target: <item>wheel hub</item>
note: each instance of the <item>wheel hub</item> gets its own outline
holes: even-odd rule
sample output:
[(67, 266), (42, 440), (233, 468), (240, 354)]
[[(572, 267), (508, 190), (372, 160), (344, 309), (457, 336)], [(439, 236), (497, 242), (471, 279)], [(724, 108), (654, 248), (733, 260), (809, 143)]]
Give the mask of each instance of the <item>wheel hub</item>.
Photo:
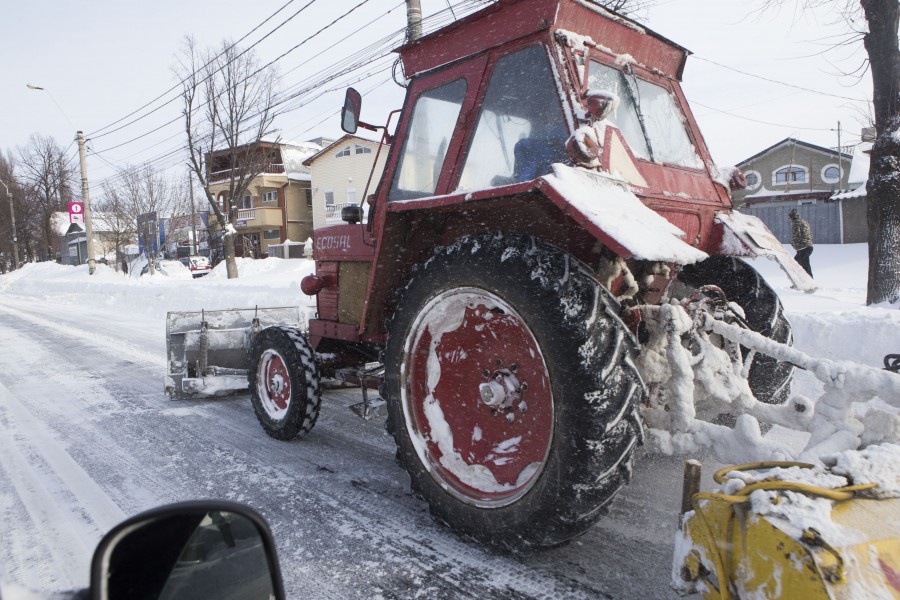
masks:
[(291, 400), (291, 385), (290, 376), (286, 362), (278, 352), (272, 349), (268, 349), (263, 354), (260, 360), (258, 370), (258, 390), (262, 404), (267, 413), (274, 419), (281, 419), (286, 412)]
[(285, 381), (281, 373), (277, 373), (269, 378), (269, 390), (274, 394), (282, 394), (286, 388)]
[[(493, 414), (498, 415), (512, 409), (516, 409), (524, 413), (527, 408), (527, 403), (523, 400), (522, 395), (527, 388), (527, 382), (520, 381), (517, 375), (518, 367), (515, 363), (508, 368), (498, 368), (492, 373), (486, 369), (482, 372), (488, 382), (479, 384), (479, 394), (482, 402), (493, 409)], [(514, 413), (507, 413), (507, 420), (514, 420)]]
[(407, 337), (404, 368), (406, 374), (401, 396), (408, 431), (421, 460), (438, 483), (463, 501), (481, 506), (501, 506), (511, 503), (527, 492), (538, 478), (548, 454), (553, 434), (554, 410), (549, 374), (539, 345), (527, 324), (508, 303), (491, 293), (477, 288), (460, 288), (443, 292), (428, 302), (416, 318)]

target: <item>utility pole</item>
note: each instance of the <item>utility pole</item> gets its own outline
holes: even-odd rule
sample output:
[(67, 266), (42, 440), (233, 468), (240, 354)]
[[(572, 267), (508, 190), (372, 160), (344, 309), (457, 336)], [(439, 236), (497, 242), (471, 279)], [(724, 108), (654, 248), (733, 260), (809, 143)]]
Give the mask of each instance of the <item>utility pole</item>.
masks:
[(839, 153), (839, 174), (838, 189), (842, 191), (843, 172), (843, 168), (842, 161), (843, 153), (841, 141), (841, 123), (839, 120), (837, 123), (838, 153)]
[(13, 248), (14, 262), (14, 270), (18, 268), (19, 264), (19, 260), (17, 244), (17, 240), (14, 205), (13, 198), (6, 184), (0, 179), (0, 183), (4, 186), (9, 201), (11, 221)]
[(82, 187), (82, 198), (84, 205), (85, 230), (87, 239), (86, 248), (88, 258), (89, 274), (94, 274), (96, 268), (96, 264), (93, 244), (92, 219), (92, 215), (90, 206), (89, 191), (86, 166), (85, 151), (85, 141), (83, 132), (79, 130), (76, 136), (79, 152)]
[(191, 172), (189, 169), (188, 176), (188, 182), (190, 194), (192, 213), (192, 219), (191, 223), (192, 233), (192, 255), (198, 255), (197, 233), (196, 226), (196, 214), (194, 194)]
[(422, 13), (420, 0), (406, 0), (407, 8), (407, 18), (408, 22), (407, 31), (407, 42), (411, 42), (422, 37)]

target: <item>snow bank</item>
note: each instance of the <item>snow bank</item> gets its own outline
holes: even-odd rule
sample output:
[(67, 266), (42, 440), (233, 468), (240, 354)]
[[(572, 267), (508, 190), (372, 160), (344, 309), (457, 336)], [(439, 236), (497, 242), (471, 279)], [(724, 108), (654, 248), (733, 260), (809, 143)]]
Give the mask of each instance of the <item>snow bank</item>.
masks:
[(228, 280), (223, 262), (208, 275), (195, 279), (170, 278), (162, 274), (127, 277), (108, 266), (98, 263), (95, 275), (88, 275), (86, 265), (70, 266), (47, 262), (26, 264), (18, 270), (0, 277), (0, 295), (35, 298), (56, 304), (102, 306), (112, 313), (133, 314), (163, 318), (168, 311), (283, 306), (315, 306), (315, 299), (301, 293), (299, 282), (305, 275), (314, 271), (314, 261), (306, 259), (289, 259), (268, 258), (260, 260), (238, 259), (239, 278)]

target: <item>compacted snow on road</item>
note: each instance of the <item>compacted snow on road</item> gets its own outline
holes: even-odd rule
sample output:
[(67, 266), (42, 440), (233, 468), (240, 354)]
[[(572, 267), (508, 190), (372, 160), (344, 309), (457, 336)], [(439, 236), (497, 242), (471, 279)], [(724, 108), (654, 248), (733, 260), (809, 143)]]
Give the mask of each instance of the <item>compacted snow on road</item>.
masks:
[[(287, 443), (269, 439), (259, 427), (246, 394), (212, 400), (172, 401), (162, 392), (165, 363), (165, 315), (167, 311), (297, 305), (308, 316), (315, 304), (299, 291), (299, 279), (313, 268), (312, 261), (271, 259), (240, 262), (241, 278), (229, 281), (221, 268), (197, 281), (156, 276), (126, 277), (102, 265), (92, 277), (85, 268), (33, 263), (0, 278), (0, 529), (0, 585), (52, 591), (86, 586), (92, 550), (105, 532), (126, 517), (161, 504), (191, 499), (220, 498), (247, 503), (265, 515), (275, 535), (289, 598), (489, 598), (672, 598), (668, 583), (678, 510), (682, 457), (640, 455), (632, 483), (616, 499), (609, 514), (586, 535), (566, 547), (526, 557), (498, 556), (461, 540), (431, 520), (425, 504), (410, 495), (407, 474), (394, 462), (394, 447), (380, 420), (362, 421), (348, 407), (360, 400), (359, 389), (327, 390), (319, 422), (307, 437)], [(862, 245), (817, 246), (811, 261), (821, 289), (811, 296), (791, 289), (774, 263), (755, 264), (780, 294), (794, 329), (795, 345), (809, 355), (879, 366), (885, 353), (900, 352), (900, 311), (897, 306), (865, 307), (866, 248)], [(797, 374), (793, 392), (814, 397), (819, 383), (804, 373)]]

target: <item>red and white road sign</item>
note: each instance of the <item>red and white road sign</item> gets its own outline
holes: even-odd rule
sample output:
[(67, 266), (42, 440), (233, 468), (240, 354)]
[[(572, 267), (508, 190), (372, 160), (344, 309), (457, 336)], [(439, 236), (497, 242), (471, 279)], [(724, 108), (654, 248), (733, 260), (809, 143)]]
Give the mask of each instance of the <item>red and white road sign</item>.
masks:
[(79, 202), (73, 201), (68, 203), (68, 207), (70, 223), (77, 223), (84, 224), (84, 202)]

